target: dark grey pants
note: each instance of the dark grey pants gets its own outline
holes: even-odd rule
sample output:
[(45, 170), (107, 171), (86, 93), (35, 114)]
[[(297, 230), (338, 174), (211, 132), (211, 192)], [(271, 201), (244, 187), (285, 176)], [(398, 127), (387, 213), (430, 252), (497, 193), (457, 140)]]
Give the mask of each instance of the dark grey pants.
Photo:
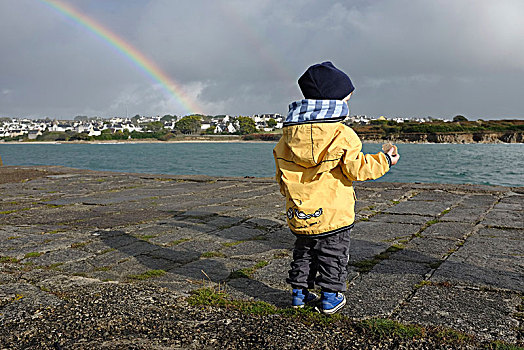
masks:
[(346, 291), (347, 267), (349, 259), (350, 235), (351, 227), (336, 234), (319, 238), (298, 236), (296, 240), (293, 252), (293, 260), (287, 281), (294, 288), (314, 288), (315, 284), (320, 287), (325, 291)]

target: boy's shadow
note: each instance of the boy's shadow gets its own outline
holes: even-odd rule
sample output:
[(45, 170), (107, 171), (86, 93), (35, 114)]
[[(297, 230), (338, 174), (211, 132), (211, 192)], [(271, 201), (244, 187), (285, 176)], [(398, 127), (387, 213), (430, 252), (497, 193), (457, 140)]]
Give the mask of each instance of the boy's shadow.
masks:
[[(97, 231), (103, 244), (117, 252), (133, 258), (141, 265), (149, 270), (163, 270), (169, 273), (165, 276), (155, 279), (160, 285), (164, 282), (177, 282), (191, 284), (197, 289), (199, 285), (206, 285), (201, 281), (208, 281), (227, 285), (227, 292), (234, 297), (248, 296), (258, 301), (263, 301), (278, 306), (289, 306), (290, 296), (289, 291), (272, 287), (265, 283), (242, 274), (241, 269), (233, 270), (226, 265), (225, 256), (219, 250), (208, 257), (198, 244), (198, 238), (194, 240), (181, 239), (181, 243), (168, 247), (152, 243), (145, 239), (133, 236), (121, 230)], [(188, 229), (195, 231), (196, 235), (205, 234), (208, 238), (213, 236), (224, 238), (219, 227), (207, 224), (205, 220), (195, 222), (190, 218), (184, 218), (179, 211), (173, 216), (174, 221), (167, 221), (171, 228)], [(274, 249), (292, 249), (293, 236), (288, 239), (274, 239), (276, 227), (264, 232), (252, 240), (266, 247), (268, 251)], [(216, 220), (224, 219), (243, 223), (247, 218), (237, 218), (209, 213), (209, 218)], [(257, 261), (243, 261), (247, 271), (256, 265)], [(158, 230), (165, 228), (165, 222)], [(279, 276), (283, 281), (286, 276)], [(173, 280), (169, 280), (168, 276), (173, 277)], [(246, 231), (252, 228), (246, 227)], [(245, 241), (251, 241), (248, 237)], [(274, 260), (268, 260), (270, 264)]]

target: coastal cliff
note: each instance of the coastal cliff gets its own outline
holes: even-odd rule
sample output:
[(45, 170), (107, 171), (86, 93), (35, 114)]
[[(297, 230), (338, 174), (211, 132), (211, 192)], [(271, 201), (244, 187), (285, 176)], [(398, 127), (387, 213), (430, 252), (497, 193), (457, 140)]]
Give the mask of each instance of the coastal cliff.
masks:
[(382, 142), (387, 141), (414, 143), (456, 143), (460, 144), (469, 143), (524, 143), (524, 132), (490, 132), (488, 133), (408, 133), (387, 135), (375, 133), (363, 133), (359, 134), (360, 138), (364, 141)]

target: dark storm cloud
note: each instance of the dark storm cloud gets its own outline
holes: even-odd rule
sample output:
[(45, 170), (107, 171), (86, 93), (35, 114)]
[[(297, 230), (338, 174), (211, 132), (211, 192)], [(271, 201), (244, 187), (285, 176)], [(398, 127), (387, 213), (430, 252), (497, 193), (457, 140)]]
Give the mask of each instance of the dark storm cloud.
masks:
[[(475, 0), (408, 1), (404, 0), (378, 1), (164, 1), (72, 1), (68, 2), (127, 40), (150, 58), (209, 114), (285, 113), (288, 103), (301, 97), (295, 81), (309, 65), (324, 60), (331, 60), (350, 75), (357, 87), (352, 103), (352, 113), (369, 115), (454, 117), (458, 113), (473, 118), (521, 117), (524, 104), (518, 95), (524, 76), (524, 51), (522, 47), (524, 4), (518, 0), (489, 1)], [(177, 99), (167, 94), (149, 77), (99, 38), (35, 0), (0, 0), (0, 115), (74, 115), (78, 114), (121, 115), (126, 108), (132, 113), (150, 114), (187, 113)]]

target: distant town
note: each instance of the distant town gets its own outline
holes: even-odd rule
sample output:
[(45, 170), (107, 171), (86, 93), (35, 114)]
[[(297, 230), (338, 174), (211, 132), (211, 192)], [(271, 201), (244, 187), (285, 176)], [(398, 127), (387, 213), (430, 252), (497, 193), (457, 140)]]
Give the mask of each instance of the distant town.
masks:
[[(215, 134), (224, 135), (230, 134), (243, 135), (257, 133), (270, 133), (278, 132), (283, 126), (284, 117), (279, 114), (260, 114), (262, 115), (242, 116), (219, 115), (215, 116), (193, 115), (180, 117), (175, 115), (153, 116), (116, 117), (108, 118), (77, 116), (70, 120), (18, 118), (0, 118), (0, 139), (6, 141), (21, 140), (40, 140), (44, 141), (55, 140), (80, 140), (150, 138), (160, 138), (164, 136), (180, 134), (191, 135), (198, 134), (211, 135)], [(376, 118), (371, 118), (364, 116), (352, 116), (347, 118), (345, 122), (349, 125), (367, 125), (374, 124), (378, 121), (390, 121), (395, 124), (404, 123), (421, 123), (434, 121), (451, 122), (447, 120), (431, 118), (387, 118), (383, 116)]]

